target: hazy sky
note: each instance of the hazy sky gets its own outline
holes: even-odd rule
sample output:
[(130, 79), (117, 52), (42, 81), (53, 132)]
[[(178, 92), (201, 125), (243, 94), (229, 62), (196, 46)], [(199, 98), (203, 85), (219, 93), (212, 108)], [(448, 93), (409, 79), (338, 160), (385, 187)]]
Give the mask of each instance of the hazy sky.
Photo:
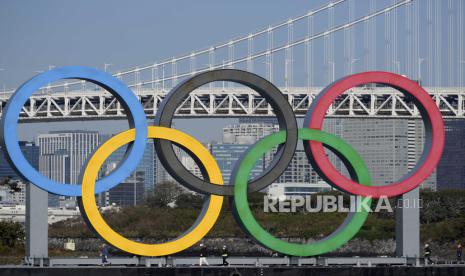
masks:
[(58, 0), (36, 1), (12, 1), (0, 0), (0, 68), (5, 68), (0, 73), (0, 84), (4, 84), (9, 88), (14, 88), (35, 74), (39, 70), (47, 70), (49, 65), (83, 65), (102, 68), (104, 63), (112, 63), (109, 69), (113, 71), (139, 65), (147, 64), (176, 55), (188, 52), (239, 36), (304, 13), (326, 1), (285, 0), (280, 1), (258, 0), (251, 1), (243, 0), (228, 1), (224, 0), (201, 0), (197, 1), (187, 0), (155, 1), (151, 0), (133, 1), (110, 0), (98, 1), (64, 1)]
[[(199, 0), (195, 1), (189, 0), (156, 1), (150, 0), (133, 1), (113, 0), (89, 1), (62, 1), (58, 0), (32, 1), (19, 0), (15, 1), (0, 0), (0, 69), (0, 87), (15, 88), (29, 78), (52, 65), (85, 65), (103, 69), (105, 63), (113, 64), (108, 69), (113, 72), (135, 66), (146, 65), (178, 55), (205, 48), (256, 31), (297, 16), (327, 4), (331, 0), (271, 0)], [(448, 63), (452, 62), (458, 67), (459, 35), (458, 16), (464, 14), (465, 10), (460, 11), (458, 3), (463, 0), (432, 1), (434, 10), (431, 30), (435, 33), (433, 55), (441, 54), (433, 60), (425, 60), (422, 65), (424, 78), (428, 77), (427, 71), (434, 68), (435, 62), (441, 62), (442, 85), (447, 85)], [(383, 70), (394, 70), (400, 66), (401, 73), (408, 73), (407, 15), (408, 6), (403, 6), (396, 11), (397, 29), (390, 31), (397, 36), (396, 42), (398, 46), (392, 58), (400, 62), (399, 66), (392, 60), (385, 61), (385, 16), (377, 17), (375, 30), (377, 66)], [(427, 0), (413, 2), (418, 3), (420, 14), (418, 34), (420, 43), (411, 47), (414, 52), (418, 50), (421, 57), (428, 59), (427, 45), (428, 35)], [(354, 57), (361, 59), (354, 63), (355, 71), (362, 69), (366, 52), (363, 39), (364, 24), (355, 26)], [(336, 75), (344, 75), (344, 53), (346, 45), (342, 44), (344, 32), (340, 31), (334, 35), (335, 42), (334, 55)], [(346, 23), (348, 19), (348, 2), (335, 7), (334, 25)], [(354, 19), (369, 14), (368, 6), (371, 0), (351, 0), (355, 5)], [(321, 68), (316, 74), (328, 69), (321, 66), (319, 58), (323, 56), (323, 38), (314, 41), (315, 53), (314, 67)], [(315, 17), (315, 32), (327, 30), (328, 26), (328, 14), (324, 12)], [(293, 60), (295, 79), (304, 73), (299, 63), (305, 56), (296, 53)], [(287, 39), (287, 32), (275, 33), (274, 45), (282, 45)], [(376, 11), (400, 0), (376, 0)], [(295, 24), (294, 29), (296, 39), (304, 34), (301, 25)], [(260, 41), (254, 41), (254, 47), (259, 47)], [(418, 61), (414, 58), (411, 65), (416, 66)], [(448, 14), (452, 15), (451, 27), (449, 21)], [(275, 70), (283, 69), (276, 65)], [(301, 22), (305, 28), (307, 22)], [(417, 76), (413, 71), (412, 78)]]
[[(252, 32), (307, 12), (329, 2), (328, 0), (273, 0), (234, 0), (183, 0), (161, 1), (146, 0), (138, 1), (109, 0), (99, 1), (64, 1), (60, 0), (34, 1), (14, 1), (0, 0), (0, 69), (0, 87), (14, 88), (40, 71), (47, 70), (49, 66), (82, 65), (103, 68), (105, 63), (110, 63), (109, 70), (113, 72), (135, 66), (149, 64), (177, 55), (199, 49)], [(442, 19), (435, 22), (434, 28), (444, 31), (439, 41), (441, 56), (423, 62), (424, 78), (428, 75), (428, 68), (439, 68), (439, 85), (448, 80), (448, 59), (457, 62), (459, 44), (456, 35), (450, 41), (447, 35), (449, 29), (454, 34), (460, 29), (455, 24), (453, 28), (449, 27), (447, 19), (448, 10), (447, 1), (440, 1)], [(119, 131), (126, 127), (124, 121), (100, 122), (78, 123), (39, 123), (22, 125), (20, 129), (21, 138), (30, 140), (39, 132), (63, 129), (94, 129), (109, 133)], [(206, 125), (195, 120), (178, 120), (177, 127), (195, 135), (203, 140), (219, 139), (223, 125), (235, 121), (214, 119)], [(377, 56), (377, 66), (383, 70), (395, 70), (396, 64), (389, 61), (385, 64), (383, 39), (384, 19), (380, 18), (376, 24)], [(427, 57), (426, 44), (426, 0), (421, 0), (421, 10), (419, 51), (421, 56)], [(339, 32), (335, 40), (336, 76), (344, 75), (344, 50), (342, 46), (343, 32)], [(398, 38), (397, 57), (401, 74), (407, 71), (405, 39)], [(354, 53), (363, 56), (363, 25), (358, 25)], [(367, 13), (367, 0), (357, 0), (356, 16)], [(405, 31), (405, 7), (399, 9), (398, 24), (399, 31)], [(321, 65), (322, 60), (315, 60), (316, 75), (329, 71)], [(347, 13), (347, 6), (336, 10), (336, 25), (343, 18), (342, 14)], [(321, 39), (316, 45), (316, 58), (323, 58), (323, 43)], [(328, 22), (327, 15), (316, 19), (316, 27), (325, 27)], [(461, 11), (457, 10), (459, 0), (453, 0), (454, 5), (451, 12), (456, 20)], [(302, 78), (304, 70), (296, 65), (294, 73), (296, 79)], [(395, 1), (376, 1), (378, 9)], [(355, 71), (362, 69), (362, 58), (354, 64)], [(295, 64), (301, 62), (303, 58), (301, 54), (295, 54)], [(449, 45), (453, 45), (454, 55), (448, 55)], [(409, 65), (416, 66), (417, 60), (411, 60)], [(436, 61), (440, 62), (442, 67), (433, 66)], [(412, 70), (412, 79), (419, 73)], [(465, 60), (463, 65), (459, 63), (454, 69), (465, 65)], [(317, 81), (324, 78), (317, 75)]]
[[(12, 1), (0, 0), (0, 69), (0, 87), (14, 88), (42, 70), (47, 70), (49, 65), (59, 66), (66, 65), (84, 65), (103, 69), (104, 63), (111, 63), (109, 70), (114, 71), (163, 59), (233, 38), (303, 13), (326, 2), (297, 0), (275, 1), (260, 0), (250, 1), (203, 0), (199, 1), (178, 0), (170, 1), (113, 1)], [(82, 129), (96, 130), (115, 133), (128, 127), (125, 121), (120, 120), (115, 122), (51, 123), (22, 124), (18, 133), (22, 139), (33, 140), (37, 133), (51, 130)], [(176, 120), (176, 127), (194, 135), (201, 140), (221, 140), (221, 130), (223, 126), (236, 120), (227, 120), (215, 119), (209, 121), (207, 130), (201, 120)]]

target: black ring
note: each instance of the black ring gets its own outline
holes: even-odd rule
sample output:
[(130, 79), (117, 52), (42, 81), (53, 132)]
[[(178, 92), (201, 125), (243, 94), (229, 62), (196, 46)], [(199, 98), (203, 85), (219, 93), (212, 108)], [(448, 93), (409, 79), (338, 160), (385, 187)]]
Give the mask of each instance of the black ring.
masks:
[[(278, 150), (273, 161), (264, 173), (249, 182), (248, 187), (249, 192), (259, 191), (271, 184), (286, 170), (293, 157), (298, 141), (298, 129), (296, 120), (292, 108), (283, 93), (269, 81), (255, 74), (241, 70), (229, 69), (217, 69), (196, 75), (191, 78), (184, 81), (171, 90), (162, 102), (157, 112), (155, 120), (155, 126), (171, 127), (172, 120), (175, 112), (180, 104), (188, 94), (201, 86), (214, 81), (228, 81), (238, 83), (246, 86), (252, 89), (265, 98), (272, 107), (277, 117), (280, 130), (286, 130), (286, 142)], [(182, 185), (202, 194), (212, 194), (226, 196), (233, 196), (234, 192), (232, 185), (218, 185), (207, 182), (199, 178), (194, 175), (184, 167), (177, 157), (173, 148), (172, 142), (160, 139), (154, 139), (154, 146), (161, 163), (171, 176)], [(200, 164), (195, 156), (190, 155), (196, 163)], [(204, 166), (200, 166), (201, 170)]]

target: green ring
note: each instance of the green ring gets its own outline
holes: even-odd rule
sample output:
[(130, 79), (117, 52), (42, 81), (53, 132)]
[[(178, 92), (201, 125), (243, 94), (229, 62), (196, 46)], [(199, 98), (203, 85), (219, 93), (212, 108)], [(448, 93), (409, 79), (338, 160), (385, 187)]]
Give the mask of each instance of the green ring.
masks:
[[(285, 142), (286, 138), (286, 134), (283, 130), (265, 137), (248, 150), (243, 158), (234, 176), (234, 208), (236, 220), (255, 239), (264, 246), (272, 250), (286, 255), (301, 256), (309, 256), (320, 255), (334, 250), (340, 247), (349, 241), (361, 228), (368, 216), (369, 212), (363, 208), (361, 210), (351, 213), (347, 216), (343, 224), (339, 226), (337, 230), (325, 238), (317, 241), (313, 243), (303, 244), (290, 243), (275, 237), (261, 227), (254, 217), (248, 205), (247, 188), (247, 184), (250, 173), (256, 163), (263, 155), (274, 147)], [(298, 138), (301, 140), (310, 140), (323, 143), (330, 149), (347, 160), (346, 165), (350, 167), (354, 173), (356, 179), (353, 180), (370, 187), (371, 181), (370, 176), (367, 168), (363, 160), (360, 156), (351, 146), (341, 139), (331, 134), (318, 130), (302, 128), (298, 132)], [(367, 206), (371, 206), (372, 201), (370, 197), (367, 201)]]

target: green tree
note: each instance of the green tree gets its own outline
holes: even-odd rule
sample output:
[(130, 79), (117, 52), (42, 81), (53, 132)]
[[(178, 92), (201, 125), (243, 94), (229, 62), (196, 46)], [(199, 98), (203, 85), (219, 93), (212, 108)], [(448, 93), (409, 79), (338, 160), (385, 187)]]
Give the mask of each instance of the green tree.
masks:
[(180, 187), (177, 183), (170, 181), (165, 182), (157, 183), (153, 191), (149, 192), (147, 197), (146, 202), (147, 206), (152, 207), (167, 207), (171, 203), (175, 203), (178, 197), (184, 192), (182, 187)]
[(183, 193), (179, 195), (176, 199), (176, 206), (177, 208), (188, 209), (199, 209), (203, 206), (204, 202), (204, 199), (202, 195), (192, 193), (188, 192), (190, 193)]
[(0, 186), (8, 186), (10, 190), (10, 193), (20, 192), (21, 190), (21, 188), (19, 186), (20, 181), (16, 180), (13, 180), (12, 177), (8, 176), (6, 177), (0, 177)]
[(13, 248), (17, 246), (23, 242), (25, 237), (25, 234), (23, 226), (19, 223), (10, 221), (0, 221), (0, 241), (2, 246)]

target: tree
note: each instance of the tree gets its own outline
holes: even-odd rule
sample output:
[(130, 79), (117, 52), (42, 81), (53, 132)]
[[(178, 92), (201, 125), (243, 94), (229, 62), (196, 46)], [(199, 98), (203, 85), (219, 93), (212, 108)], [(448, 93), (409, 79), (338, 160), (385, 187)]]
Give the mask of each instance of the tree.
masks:
[(21, 190), (21, 188), (19, 186), (20, 181), (18, 180), (13, 180), (12, 177), (8, 176), (6, 177), (1, 177), (0, 180), (0, 186), (8, 186), (10, 190), (10, 193), (14, 193), (22, 191)]
[(178, 196), (176, 200), (176, 204), (177, 208), (188, 209), (199, 209), (203, 206), (204, 202), (204, 198), (201, 195), (192, 193), (183, 193)]
[(18, 245), (24, 240), (25, 234), (23, 227), (20, 223), (16, 222), (8, 221), (0, 221), (0, 241), (2, 246), (4, 246), (12, 248), (16, 247)]
[(162, 182), (155, 185), (154, 191), (149, 192), (146, 200), (146, 204), (150, 207), (167, 207), (171, 203), (175, 203), (178, 197), (183, 193), (183, 189), (177, 183), (170, 181), (165, 181), (167, 182)]

